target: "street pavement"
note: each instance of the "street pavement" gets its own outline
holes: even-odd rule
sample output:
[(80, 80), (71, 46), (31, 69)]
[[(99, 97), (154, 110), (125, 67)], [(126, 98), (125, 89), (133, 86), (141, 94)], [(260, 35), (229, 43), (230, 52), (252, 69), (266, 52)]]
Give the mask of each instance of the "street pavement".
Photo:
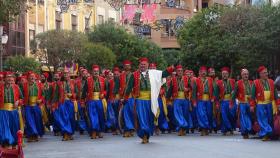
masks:
[(76, 134), (73, 141), (66, 141), (68, 142), (61, 141), (61, 137), (56, 137), (48, 134), (41, 138), (39, 142), (33, 143), (26, 143), (24, 149), (25, 158), (280, 158), (280, 141), (263, 142), (258, 139), (243, 140), (239, 133), (232, 136), (223, 136), (220, 134), (212, 134), (208, 136), (202, 137), (197, 133), (181, 137), (177, 136), (175, 133), (171, 134), (163, 134), (151, 137), (149, 144), (141, 144), (141, 140), (136, 136), (132, 138), (124, 138), (120, 136), (113, 136), (109, 133), (104, 135), (103, 139), (92, 140), (86, 135), (82, 135)]

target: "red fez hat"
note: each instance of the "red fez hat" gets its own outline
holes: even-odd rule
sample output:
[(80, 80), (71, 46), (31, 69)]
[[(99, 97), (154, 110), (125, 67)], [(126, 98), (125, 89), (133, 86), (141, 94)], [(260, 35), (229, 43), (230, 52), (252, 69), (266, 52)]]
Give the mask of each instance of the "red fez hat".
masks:
[(208, 68), (208, 72), (214, 71), (214, 68), (210, 67)]
[(106, 69), (108, 70), (104, 70), (104, 74), (105, 76), (109, 75), (110, 71), (111, 70)]
[(93, 65), (92, 68), (92, 70), (99, 70), (99, 66), (97, 65)]
[(47, 79), (49, 76), (50, 75), (46, 72), (45, 71), (42, 75)]
[(201, 66), (199, 70), (200, 71), (207, 71), (207, 67), (205, 66)]
[(114, 67), (113, 70), (113, 72), (120, 72), (120, 69), (118, 67)]
[(176, 68), (176, 70), (181, 69), (183, 69), (182, 65), (177, 65)]
[(131, 65), (132, 64), (131, 61), (127, 60), (124, 60), (123, 63), (123, 65)]
[(229, 73), (230, 72), (230, 68), (228, 67), (223, 67), (221, 70), (221, 72), (226, 71)]
[(260, 66), (257, 70), (259, 73), (265, 70), (266, 69), (268, 69), (264, 66)]
[(15, 77), (13, 72), (9, 71), (5, 71), (7, 72), (4, 72), (4, 76), (7, 77)]
[(148, 58), (144, 57), (140, 58), (139, 60), (140, 64), (142, 62), (149, 62)]
[(35, 73), (31, 71), (27, 71), (26, 76), (27, 74), (28, 79), (30, 77), (28, 76), (34, 75), (36, 77)]
[(149, 66), (150, 69), (156, 69), (157, 67), (158, 66), (154, 63), (150, 63)]

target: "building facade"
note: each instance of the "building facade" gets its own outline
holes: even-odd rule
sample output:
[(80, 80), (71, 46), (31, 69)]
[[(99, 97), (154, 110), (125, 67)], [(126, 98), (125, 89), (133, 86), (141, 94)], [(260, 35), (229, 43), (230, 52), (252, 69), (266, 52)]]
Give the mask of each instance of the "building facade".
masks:
[(123, 9), (122, 22), (125, 27), (131, 32), (149, 39), (154, 42), (162, 48), (180, 48), (176, 38), (177, 30), (182, 27), (184, 22), (189, 20), (198, 11), (204, 8), (217, 4), (223, 5), (225, 3), (224, 0), (128, 0)]

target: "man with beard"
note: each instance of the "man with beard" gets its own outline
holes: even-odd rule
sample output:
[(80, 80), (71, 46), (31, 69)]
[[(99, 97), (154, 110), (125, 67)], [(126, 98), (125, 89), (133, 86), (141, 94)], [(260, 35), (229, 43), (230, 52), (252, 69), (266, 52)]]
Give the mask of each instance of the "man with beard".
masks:
[(179, 66), (176, 66), (176, 76), (172, 77), (170, 89), (169, 87), (169, 97), (171, 97), (172, 95), (173, 101), (173, 111), (176, 124), (176, 129), (178, 132), (178, 136), (182, 136), (186, 135), (187, 130), (193, 128), (193, 125), (191, 117), (190, 108), (191, 110), (190, 97), (191, 99), (190, 92), (192, 87), (191, 86), (191, 81), (188, 77), (183, 74), (184, 73), (183, 68), (181, 65), (177, 65)]
[(41, 109), (40, 110), (39, 104), (41, 104), (43, 98), (42, 96), (42, 92), (43, 90), (41, 85), (36, 80), (36, 75), (34, 72), (30, 71), (28, 73), (28, 83), (23, 86), (24, 103), (25, 107), (24, 106), (25, 112), (25, 132), (29, 143), (30, 142), (35, 142), (39, 141), (39, 137), (43, 136), (44, 132), (44, 128), (43, 123)]
[(209, 131), (211, 131), (216, 128), (216, 123), (213, 117), (213, 113), (214, 91), (213, 82), (212, 78), (208, 77), (207, 76), (207, 67), (203, 66), (201, 66), (199, 70), (199, 77), (196, 79), (195, 94), (196, 99), (195, 99), (197, 103), (195, 103), (197, 107), (196, 110), (199, 127), (201, 131), (201, 136), (203, 136), (208, 135)]
[(216, 98), (220, 101), (217, 105), (217, 106), (221, 106), (216, 108), (220, 108), (222, 119), (221, 132), (222, 130), (223, 135), (226, 135), (228, 131), (232, 135), (235, 128), (236, 118), (235, 119), (236, 115), (235, 102), (236, 101), (232, 100), (232, 92), (233, 92), (235, 87), (235, 83), (234, 79), (229, 78), (229, 74), (230, 70), (228, 67), (224, 67), (221, 69), (222, 75), (222, 79), (217, 81), (218, 91), (219, 96)]
[(4, 76), (4, 83), (0, 85), (0, 127), (1, 125), (0, 134), (0, 143), (2, 147), (7, 148), (10, 146), (16, 147), (17, 143), (17, 131), (20, 130), (20, 110), (22, 94), (19, 88), (15, 83), (15, 77), (13, 73), (11, 72), (5, 72), (3, 78)]
[[(169, 67), (166, 71), (148, 70), (149, 66), (149, 62), (147, 58), (140, 58), (139, 63), (139, 70), (135, 71), (129, 80), (129, 81), (126, 92), (126, 96), (130, 94), (133, 89), (133, 94), (135, 98), (135, 107), (137, 123), (136, 125), (137, 127), (137, 135), (142, 139), (142, 143), (145, 144), (149, 143), (149, 137), (153, 134), (154, 126), (154, 118), (156, 117), (157, 118), (159, 114), (158, 106), (156, 104), (158, 97), (159, 96), (155, 97), (156, 94), (150, 92), (153, 90), (160, 90), (161, 83), (155, 83), (155, 81), (161, 81), (161, 79), (166, 77), (173, 72), (174, 67)], [(155, 104), (152, 104), (152, 100), (154, 102), (155, 100)], [(155, 86), (154, 89), (152, 89), (152, 86)], [(153, 72), (151, 73), (148, 72)], [(151, 84), (153, 83), (154, 85)]]
[[(134, 99), (132, 95), (132, 94), (127, 92), (127, 88), (129, 80), (132, 76), (133, 74), (131, 71), (131, 64), (132, 64), (129, 60), (125, 60), (124, 62), (123, 60), (123, 66), (124, 70), (120, 75), (120, 97), (122, 98), (126, 97), (124, 103), (124, 99), (121, 99), (123, 106), (123, 112), (124, 128), (124, 132), (123, 137), (131, 137), (134, 135), (133, 133), (135, 129), (134, 126)], [(128, 95), (125, 95), (126, 94)]]
[(51, 109), (53, 130), (55, 136), (57, 136), (60, 134), (61, 130), (59, 108), (63, 103), (64, 98), (63, 87), (63, 83), (61, 80), (61, 74), (60, 72), (56, 72), (55, 74), (54, 72), (54, 81), (51, 85), (50, 89), (51, 93)]
[(92, 68), (92, 76), (88, 77), (85, 86), (84, 86), (82, 98), (87, 99), (87, 112), (89, 120), (89, 125), (88, 130), (90, 134), (91, 139), (103, 138), (102, 134), (101, 134), (105, 129), (105, 117), (107, 110), (107, 104), (105, 98), (104, 100), (106, 93), (105, 84), (105, 80), (103, 77), (99, 76), (100, 70), (99, 66), (97, 65), (93, 65)]
[(258, 122), (260, 126), (259, 136), (261, 137), (263, 141), (267, 141), (270, 140), (270, 136), (272, 135), (273, 129), (273, 115), (277, 113), (280, 104), (280, 100), (278, 97), (277, 92), (275, 88), (273, 80), (268, 78), (268, 71), (266, 67), (261, 65), (258, 69), (259, 77), (259, 79), (254, 80), (252, 88), (252, 99), (251, 101), (252, 111), (255, 106), (256, 108), (256, 113)]
[(252, 86), (252, 81), (249, 80), (249, 71), (246, 69), (242, 69), (241, 71), (241, 75), (242, 79), (237, 81), (233, 95), (233, 99), (238, 99), (239, 105), (239, 110), (240, 130), (242, 135), (244, 139), (248, 139), (249, 137), (249, 133), (252, 132), (252, 122), (251, 118), (250, 107), (249, 102), (251, 98)]
[[(43, 72), (45, 73), (42, 73), (41, 77), (41, 81), (40, 81), (42, 88), (42, 102), (40, 106), (42, 114), (43, 122), (45, 129), (49, 124), (49, 120), (48, 116), (49, 116), (50, 98), (51, 94), (50, 89), (50, 83), (48, 82), (49, 74), (47, 72)], [(44, 130), (47, 131), (47, 129)]]

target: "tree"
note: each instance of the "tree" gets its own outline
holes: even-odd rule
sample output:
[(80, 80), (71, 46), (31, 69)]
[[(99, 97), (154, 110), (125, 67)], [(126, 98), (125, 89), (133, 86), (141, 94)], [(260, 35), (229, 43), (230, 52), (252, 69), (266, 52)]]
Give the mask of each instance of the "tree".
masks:
[(26, 0), (1, 0), (0, 3), (0, 25), (1, 25), (5, 24), (14, 20), (14, 18), (22, 12), (27, 10)]
[[(90, 42), (103, 44), (104, 46), (108, 47), (115, 53), (117, 62), (117, 65), (121, 65), (122, 61), (126, 59), (130, 60), (134, 63), (138, 63), (138, 59), (141, 57), (147, 57), (152, 61), (150, 62), (155, 62), (157, 63), (159, 68), (164, 68), (166, 65), (166, 61), (164, 60), (161, 48), (152, 42), (146, 39), (141, 39), (134, 35), (127, 33), (125, 29), (123, 27), (119, 26), (112, 22), (106, 22), (106, 23), (95, 26), (93, 30), (88, 34)], [(136, 67), (136, 65), (133, 66)]]
[(112, 68), (116, 62), (116, 57), (112, 50), (100, 44), (98, 44), (88, 43), (84, 45), (82, 51), (84, 53), (80, 54), (78, 62), (84, 65), (90, 70), (93, 64), (97, 64), (102, 67), (105, 68)]
[(255, 72), (256, 68), (261, 64), (268, 65), (271, 63), (271, 54), (279, 53), (279, 46), (280, 42), (279, 38), (280, 30), (279, 28), (280, 22), (279, 18), (280, 14), (280, 6), (270, 6), (267, 5), (263, 6), (250, 6), (216, 7), (206, 9), (201, 11), (185, 24), (183, 28), (179, 33), (178, 40), (182, 48), (184, 62), (190, 67), (197, 70), (200, 65), (212, 66), (220, 69), (223, 66), (230, 66), (234, 71), (234, 73), (239, 73), (240, 68), (246, 67)]
[(12, 56), (14, 57), (10, 57), (5, 61), (6, 69), (7, 70), (8, 70), (16, 72), (21, 72), (21, 73), (29, 71), (40, 72), (40, 68), (41, 64), (33, 58), (29, 58), (22, 56)]
[(183, 55), (182, 57), (182, 52), (178, 49), (165, 49), (161, 52), (163, 52), (164, 59), (167, 63), (169, 65), (175, 64), (176, 63), (181, 62)]
[(74, 31), (62, 30), (52, 30), (37, 35), (33, 41), (31, 42), (31, 46), (32, 52), (40, 61), (45, 62), (50, 66), (54, 66), (56, 68), (64, 65), (68, 62), (70, 61), (75, 63), (82, 52), (83, 45), (88, 42), (86, 35), (82, 33)]

